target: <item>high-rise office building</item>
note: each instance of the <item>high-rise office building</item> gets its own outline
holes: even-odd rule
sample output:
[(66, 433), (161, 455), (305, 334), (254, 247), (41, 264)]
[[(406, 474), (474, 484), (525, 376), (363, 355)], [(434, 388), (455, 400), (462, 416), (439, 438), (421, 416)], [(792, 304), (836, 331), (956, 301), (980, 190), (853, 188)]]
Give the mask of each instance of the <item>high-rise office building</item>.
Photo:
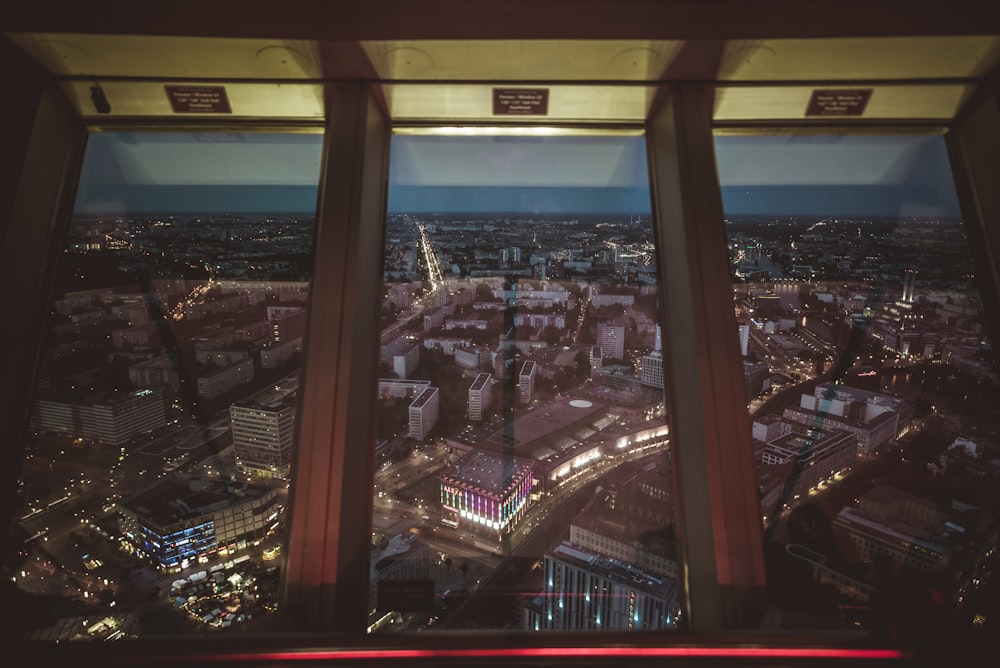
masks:
[(663, 358), (662, 353), (654, 352), (642, 357), (640, 381), (642, 385), (662, 389), (664, 388), (664, 377)]
[(230, 406), (230, 418), (237, 469), (251, 475), (265, 477), (287, 478), (290, 468), (293, 440), (295, 408), (290, 400), (280, 400), (266, 405), (255, 402), (236, 403)]
[(416, 396), (409, 406), (409, 428), (408, 435), (412, 438), (422, 441), (426, 439), (427, 435), (437, 422), (439, 415), (439, 402), (440, 394), (437, 387), (428, 387)]
[(677, 605), (677, 580), (654, 576), (619, 560), (605, 557), (564, 540), (544, 558), (543, 593), (525, 608), (524, 623), (531, 630), (621, 631), (632, 630), (651, 631), (671, 628), (674, 624)]
[(531, 403), (533, 397), (535, 380), (537, 369), (537, 364), (533, 361), (526, 361), (522, 365), (518, 376), (519, 398), (520, 404), (527, 404)]
[(615, 325), (604, 323), (599, 323), (597, 327), (597, 344), (601, 349), (604, 357), (618, 359), (620, 360), (624, 358), (624, 348), (625, 330), (624, 326)]
[(492, 394), (492, 375), (488, 373), (480, 373), (469, 388), (468, 399), (468, 416), (470, 420), (478, 421), (482, 420), (490, 405)]

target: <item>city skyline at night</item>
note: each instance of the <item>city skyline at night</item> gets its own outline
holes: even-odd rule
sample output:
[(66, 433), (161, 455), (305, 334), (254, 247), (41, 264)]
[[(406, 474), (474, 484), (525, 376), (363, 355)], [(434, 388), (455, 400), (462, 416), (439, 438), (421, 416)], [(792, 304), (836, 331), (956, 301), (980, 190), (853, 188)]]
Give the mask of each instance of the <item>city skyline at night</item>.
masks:
[[(372, 347), (371, 416), (369, 631), (484, 628), (645, 630), (683, 628), (682, 550), (667, 390), (671, 377), (671, 321), (663, 316), (660, 233), (650, 210), (644, 141), (640, 136), (446, 139), (397, 136), (379, 264), (381, 287), (371, 308), (379, 329)], [(299, 478), (294, 432), (299, 393), (315, 392), (316, 377), (301, 382), (315, 265), (314, 245), (326, 223), (300, 204), (317, 193), (301, 170), (317, 166), (318, 136), (291, 139), (300, 156), (271, 136), (158, 137), (96, 135), (91, 147), (102, 159), (85, 165), (78, 205), (55, 276), (26, 446), (23, 498), (24, 567), (16, 582), (28, 593), (55, 593), (84, 610), (101, 605), (143, 613), (147, 599), (170, 605), (171, 630), (208, 634), (280, 617), (279, 592), (288, 504)], [(793, 592), (783, 605), (809, 610), (816, 587), (849, 577), (858, 585), (824, 590), (820, 618), (877, 629), (864, 611), (881, 582), (871, 566), (892, 502), (915, 508), (981, 493), (984, 513), (1000, 506), (987, 486), (997, 448), (991, 349), (962, 220), (945, 214), (950, 191), (932, 168), (906, 168), (905, 160), (941, 154), (939, 139), (866, 144), (787, 138), (780, 142), (718, 144), (728, 261), (742, 360), (733, 377), (744, 386), (754, 433), (746, 464), (757, 466), (765, 538), (781, 546), (810, 512), (824, 512), (841, 540), (836, 545), (805, 540), (777, 553), (775, 585)], [(963, 564), (962, 577), (990, 567), (989, 536), (975, 530), (978, 515), (943, 508), (909, 537), (934, 546), (917, 561), (926, 570), (950, 559)], [(841, 214), (823, 195), (808, 200), (823, 213), (778, 215), (779, 206), (806, 207), (794, 193), (835, 193), (869, 214)], [(728, 203), (734, 193), (777, 197), (766, 215), (745, 214)], [(859, 176), (844, 153), (818, 161), (830, 146), (869, 154)], [(820, 579), (779, 565), (804, 556), (823, 566)], [(400, 581), (423, 581), (421, 601), (403, 601)], [(904, 573), (917, 553), (896, 548), (892, 574)], [(802, 161), (797, 171), (776, 159), (785, 151)], [(104, 215), (98, 201), (117, 202), (123, 210)], [(643, 601), (626, 615), (615, 601)], [(67, 576), (49, 577), (53, 563), (66, 566)], [(982, 479), (953, 483), (968, 469)], [(123, 635), (144, 634), (122, 620)], [(773, 162), (770, 177), (753, 166)]]

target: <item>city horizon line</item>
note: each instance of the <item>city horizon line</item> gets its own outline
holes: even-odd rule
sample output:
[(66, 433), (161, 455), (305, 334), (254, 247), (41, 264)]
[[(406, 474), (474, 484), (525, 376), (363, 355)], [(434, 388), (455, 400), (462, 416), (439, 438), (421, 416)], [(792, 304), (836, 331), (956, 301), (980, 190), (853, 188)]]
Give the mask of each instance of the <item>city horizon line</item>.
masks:
[[(764, 219), (794, 221), (798, 219), (821, 220), (827, 219), (851, 221), (866, 220), (894, 220), (899, 222), (920, 221), (940, 221), (961, 222), (965, 219), (959, 214), (940, 214), (906, 215), (875, 213), (798, 213), (774, 212), (770, 213), (736, 213), (723, 215), (722, 222), (727, 223), (735, 221), (758, 221)], [(139, 210), (127, 212), (117, 211), (96, 211), (74, 212), (72, 220), (83, 220), (107, 217), (125, 218), (148, 217), (176, 218), (242, 216), (285, 218), (294, 217), (316, 217), (317, 212), (308, 210), (288, 211), (254, 209), (250, 210), (195, 210), (189, 211)], [(640, 218), (654, 218), (650, 211), (641, 212), (616, 210), (602, 211), (570, 211), (548, 212), (509, 210), (481, 211), (455, 210), (399, 210), (386, 211), (386, 217), (411, 215), (416, 216), (442, 216), (479, 218), (516, 216), (542, 218), (563, 217), (592, 218), (602, 216), (626, 216)]]

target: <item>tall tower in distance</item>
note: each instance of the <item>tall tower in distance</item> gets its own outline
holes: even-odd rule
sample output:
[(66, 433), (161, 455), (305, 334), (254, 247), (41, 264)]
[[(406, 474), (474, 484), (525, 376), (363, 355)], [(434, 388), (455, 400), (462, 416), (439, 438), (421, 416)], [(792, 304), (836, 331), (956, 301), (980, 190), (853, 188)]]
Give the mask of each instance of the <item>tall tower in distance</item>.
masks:
[(903, 277), (903, 283), (902, 302), (912, 304), (914, 301), (914, 291), (917, 271), (912, 269), (905, 269)]
[(468, 396), (468, 416), (470, 420), (477, 421), (481, 421), (489, 408), (491, 401), (491, 383), (492, 375), (488, 373), (480, 373), (473, 382), (469, 389)]

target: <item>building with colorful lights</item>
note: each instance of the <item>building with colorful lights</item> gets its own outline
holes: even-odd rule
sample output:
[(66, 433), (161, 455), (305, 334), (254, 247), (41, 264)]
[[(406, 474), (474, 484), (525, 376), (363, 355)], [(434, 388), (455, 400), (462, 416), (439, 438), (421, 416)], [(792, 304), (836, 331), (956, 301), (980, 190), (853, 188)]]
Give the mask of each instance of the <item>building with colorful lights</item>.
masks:
[(122, 499), (116, 506), (121, 539), (131, 544), (134, 554), (146, 557), (166, 571), (182, 569), (209, 555), (245, 548), (252, 541), (262, 538), (277, 527), (282, 509), (276, 488), (244, 483), (238, 486), (225, 480), (174, 473)]
[(532, 485), (533, 460), (476, 451), (471, 451), (440, 476), (442, 513), (442, 518), (456, 522), (462, 527), (469, 528), (500, 538), (512, 532), (528, 507)]

